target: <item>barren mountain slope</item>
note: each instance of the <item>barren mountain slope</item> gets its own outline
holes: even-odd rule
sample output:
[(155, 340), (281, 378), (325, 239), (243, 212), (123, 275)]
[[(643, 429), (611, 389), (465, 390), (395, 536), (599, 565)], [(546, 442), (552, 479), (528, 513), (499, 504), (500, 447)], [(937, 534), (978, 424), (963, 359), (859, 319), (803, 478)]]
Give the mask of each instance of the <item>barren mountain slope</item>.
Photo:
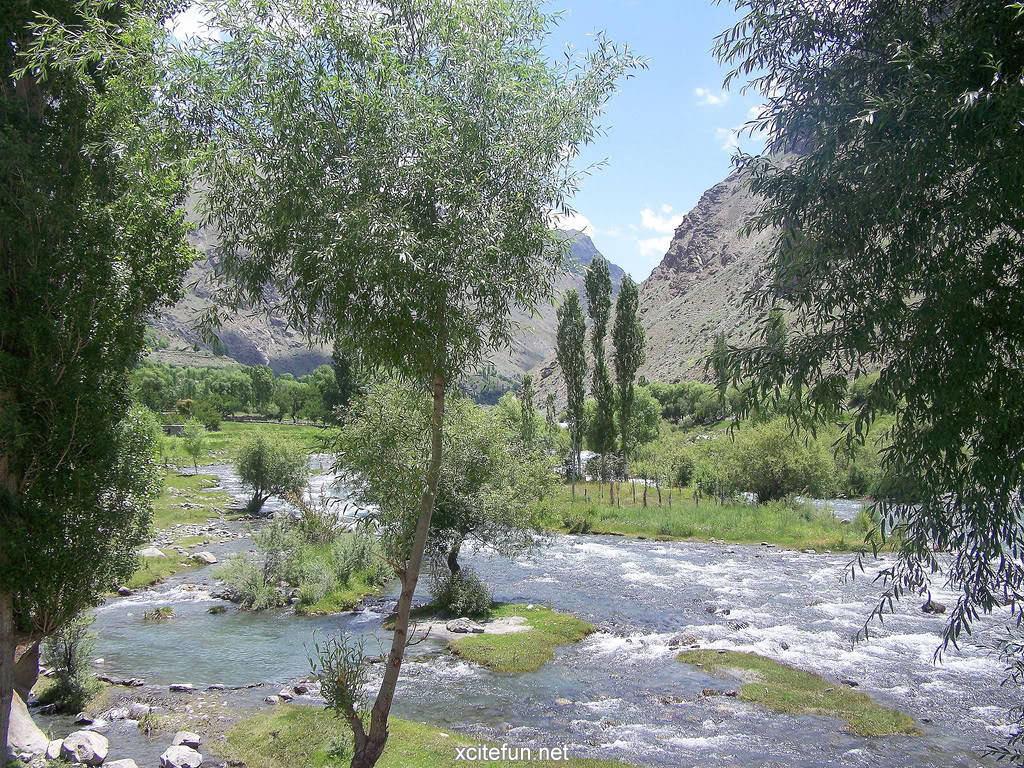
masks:
[[(703, 378), (704, 359), (717, 333), (723, 329), (732, 340), (745, 339), (752, 326), (741, 308), (743, 296), (758, 280), (771, 239), (771, 232), (744, 238), (740, 231), (747, 219), (755, 210), (756, 202), (736, 173), (704, 193), (697, 205), (682, 220), (662, 261), (640, 287), (639, 310), (647, 341), (647, 362), (639, 372), (649, 379), (666, 382)], [(535, 368), (542, 395), (554, 390), (560, 402), (565, 403), (564, 383), (553, 355)]]
[[(161, 312), (150, 324), (161, 335), (169, 336), (169, 347), (152, 353), (152, 359), (180, 364), (205, 365), (224, 364), (233, 360), (248, 365), (267, 364), (279, 373), (288, 372), (303, 376), (318, 365), (330, 362), (330, 349), (322, 346), (309, 347), (304, 337), (288, 325), (282, 316), (273, 314), (268, 317), (253, 313), (241, 313), (228, 317), (218, 334), (225, 348), (223, 356), (214, 356), (208, 345), (199, 343), (199, 335), (192, 327), (200, 312), (212, 305), (210, 286), (205, 281), (214, 268), (209, 254), (210, 240), (205, 232), (196, 232), (194, 241), (201, 255), (186, 277), (187, 293), (175, 306)], [(538, 316), (532, 317), (521, 311), (513, 312), (513, 319), (520, 328), (510, 349), (494, 353), (491, 360), (498, 374), (516, 378), (553, 353), (557, 322), (555, 306), (543, 305)], [(555, 282), (555, 295), (560, 298), (572, 287), (583, 293), (583, 271), (598, 252), (588, 235), (570, 230), (572, 238), (572, 269)], [(610, 266), (616, 292), (624, 273), (617, 265)]]

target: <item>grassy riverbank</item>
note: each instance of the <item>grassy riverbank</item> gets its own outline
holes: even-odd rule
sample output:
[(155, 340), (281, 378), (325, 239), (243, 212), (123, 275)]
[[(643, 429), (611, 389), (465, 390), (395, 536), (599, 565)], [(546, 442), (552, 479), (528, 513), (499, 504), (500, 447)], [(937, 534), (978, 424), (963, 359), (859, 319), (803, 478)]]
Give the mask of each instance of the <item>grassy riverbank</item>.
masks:
[(482, 624), (490, 621), (520, 617), (525, 620), (528, 630), (503, 634), (472, 634), (455, 640), (449, 645), (456, 655), (502, 673), (519, 674), (538, 669), (553, 657), (556, 648), (561, 645), (578, 642), (596, 630), (592, 625), (575, 617), (557, 612), (542, 606), (529, 606), (521, 604), (493, 604), (487, 616), (480, 618)]
[[(351, 732), (335, 714), (307, 706), (285, 705), (236, 723), (221, 741), (210, 742), (210, 749), (229, 764), (257, 768), (341, 768), (348, 765), (351, 758)], [(392, 717), (389, 721), (390, 736), (385, 750), (377, 766), (381, 768), (456, 768), (467, 764), (465, 759), (459, 760), (457, 748), (494, 744), (475, 737)], [(617, 761), (571, 758), (567, 760), (531, 760), (528, 765), (550, 768), (561, 766), (568, 768), (628, 768), (627, 764)], [(488, 761), (487, 765), (505, 768), (525, 764), (521, 761)]]
[(612, 506), (607, 499), (607, 483), (602, 492), (597, 483), (577, 483), (575, 500), (568, 486), (562, 486), (546, 501), (545, 522), (556, 531), (580, 533), (600, 533), (669, 540), (708, 540), (713, 538), (739, 544), (756, 544), (763, 541), (787, 548), (841, 551), (855, 551), (867, 546), (865, 539), (870, 528), (866, 514), (849, 523), (843, 523), (826, 511), (804, 504), (789, 504), (780, 501), (761, 505), (738, 503), (719, 504), (706, 499), (697, 504), (688, 489), (662, 488), (662, 506), (657, 505), (657, 493), (652, 487), (648, 491), (648, 507), (642, 504), (642, 487), (637, 484), (637, 499), (634, 505), (629, 483), (620, 483), (621, 505)]
[(868, 694), (856, 691), (838, 681), (829, 681), (815, 674), (792, 667), (752, 653), (722, 652), (711, 650), (687, 650), (676, 657), (679, 662), (698, 665), (711, 675), (734, 675), (745, 681), (739, 690), (739, 698), (762, 705), (773, 712), (792, 714), (812, 714), (836, 717), (845, 721), (852, 732), (861, 736), (880, 736), (918, 733), (912, 719), (904, 713), (878, 705)]
[[(332, 428), (290, 424), (286, 421), (281, 423), (251, 423), (222, 421), (219, 430), (207, 432), (205, 451), (198, 461), (199, 465), (229, 462), (244, 438), (257, 430), (268, 436), (272, 441), (285, 440), (299, 443), (310, 452), (316, 452), (322, 449), (322, 440)], [(193, 459), (186, 451), (182, 437), (165, 437), (164, 442), (162, 460), (171, 465), (183, 468), (193, 468)]]

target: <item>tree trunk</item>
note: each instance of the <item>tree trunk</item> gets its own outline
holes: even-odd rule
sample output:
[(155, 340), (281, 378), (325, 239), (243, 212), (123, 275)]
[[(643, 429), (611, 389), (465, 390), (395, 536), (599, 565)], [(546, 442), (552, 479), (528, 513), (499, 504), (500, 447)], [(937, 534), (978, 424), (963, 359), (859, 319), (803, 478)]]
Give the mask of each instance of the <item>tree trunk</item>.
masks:
[[(644, 508), (648, 507), (647, 506), (647, 501), (648, 483), (645, 478), (644, 482), (642, 503)], [(634, 487), (634, 500), (635, 498), (635, 485)]]
[(458, 557), (460, 553), (461, 545), (463, 540), (460, 536), (454, 542), (447, 556), (447, 564), (452, 575), (458, 574), (461, 570), (461, 566), (458, 562)]
[(435, 375), (433, 381), (433, 415), (431, 427), (431, 453), (426, 488), (421, 499), (420, 512), (409, 557), (402, 578), (402, 588), (397, 607), (393, 641), (382, 683), (372, 709), (369, 733), (360, 733), (361, 728), (355, 733), (355, 749), (350, 768), (372, 768), (382, 754), (388, 738), (387, 722), (408, 640), (411, 603), (420, 572), (438, 485), (441, 465), (443, 419), (445, 399), (445, 386), (440, 376)]
[(635, 507), (636, 500), (635, 485), (635, 481), (631, 481), (632, 503)]
[(662, 495), (660, 486), (660, 482), (656, 478), (655, 484), (658, 496), (658, 500), (659, 506), (662, 506)]
[(14, 671), (17, 641), (15, 635), (13, 608), (13, 595), (10, 591), (0, 592), (0, 755), (6, 763), (9, 726), (14, 686)]

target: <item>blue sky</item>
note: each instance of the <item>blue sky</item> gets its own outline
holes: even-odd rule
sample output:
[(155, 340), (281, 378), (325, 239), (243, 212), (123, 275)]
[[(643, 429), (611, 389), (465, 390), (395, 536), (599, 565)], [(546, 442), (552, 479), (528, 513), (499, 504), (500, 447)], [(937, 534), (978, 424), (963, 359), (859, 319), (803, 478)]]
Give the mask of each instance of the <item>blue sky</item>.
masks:
[(595, 30), (604, 29), (612, 40), (627, 42), (637, 53), (649, 59), (649, 68), (622, 84), (603, 120), (609, 132), (583, 156), (589, 162), (607, 157), (608, 165), (586, 180), (574, 203), (596, 246), (607, 258), (623, 267), (639, 282), (661, 261), (679, 218), (694, 206), (704, 191), (730, 173), (730, 159), (736, 140), (749, 152), (761, 146), (745, 134), (737, 138), (735, 131), (761, 103), (755, 94), (741, 95), (736, 83), (728, 93), (721, 93), (724, 71), (710, 54), (714, 36), (739, 19), (729, 0), (717, 6), (709, 0), (554, 0), (548, 8), (566, 10), (561, 23), (551, 38), (552, 49), (558, 50), (567, 42), (583, 49)]
[[(602, 121), (609, 133), (584, 152), (580, 162), (585, 165), (607, 158), (608, 165), (587, 179), (572, 204), (579, 213), (562, 226), (584, 229), (607, 258), (622, 267), (641, 282), (662, 259), (680, 218), (694, 206), (704, 191), (729, 175), (731, 154), (738, 143), (749, 151), (759, 149), (759, 143), (737, 130), (758, 111), (759, 99), (753, 94), (742, 96), (736, 86), (728, 93), (721, 90), (724, 71), (710, 54), (714, 36), (739, 19), (729, 0), (716, 5), (710, 0), (552, 0), (546, 8), (565, 12), (549, 41), (551, 56), (561, 57), (566, 43), (581, 49), (591, 47), (594, 32), (603, 29), (613, 41), (629, 43), (634, 52), (649, 59), (649, 69), (622, 83)], [(194, 6), (176, 19), (175, 32), (180, 38), (199, 32), (202, 24)]]

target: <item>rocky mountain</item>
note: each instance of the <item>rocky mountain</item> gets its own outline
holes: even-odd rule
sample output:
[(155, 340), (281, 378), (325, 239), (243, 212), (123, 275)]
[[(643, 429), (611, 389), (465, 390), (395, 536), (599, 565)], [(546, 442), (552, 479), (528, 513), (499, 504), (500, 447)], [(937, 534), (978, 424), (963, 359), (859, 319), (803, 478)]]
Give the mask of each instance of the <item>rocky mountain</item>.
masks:
[[(668, 250), (660, 263), (640, 286), (639, 310), (647, 341), (647, 362), (639, 371), (650, 380), (666, 382), (703, 378), (704, 360), (717, 333), (724, 330), (730, 339), (744, 339), (752, 328), (752, 322), (742, 309), (743, 296), (759, 280), (772, 235), (767, 232), (745, 238), (740, 231), (758, 204), (738, 174), (733, 174), (707, 191), (677, 227)], [(553, 355), (534, 369), (542, 396), (553, 391), (564, 404), (564, 383)]]
[[(157, 337), (166, 340), (166, 347), (152, 352), (151, 359), (179, 364), (204, 365), (228, 364), (235, 361), (248, 365), (267, 364), (276, 371), (304, 375), (317, 366), (330, 361), (330, 349), (322, 346), (309, 347), (304, 336), (289, 326), (284, 318), (276, 314), (241, 313), (226, 319), (219, 333), (222, 347), (215, 351), (208, 345), (200, 342), (199, 334), (192, 327), (198, 314), (213, 304), (211, 289), (207, 280), (214, 268), (209, 254), (210, 241), (207, 233), (196, 232), (194, 242), (201, 255), (186, 276), (186, 296), (174, 306), (161, 312), (150, 323)], [(519, 329), (511, 348), (494, 353), (490, 362), (497, 374), (514, 380), (553, 354), (557, 323), (555, 305), (543, 305), (534, 317), (520, 310), (512, 314)], [(590, 237), (580, 231), (570, 230), (564, 234), (572, 238), (570, 269), (555, 281), (554, 294), (560, 298), (571, 288), (576, 288), (582, 295), (584, 270), (598, 253)], [(625, 273), (618, 265), (610, 264), (613, 287), (616, 293)]]

